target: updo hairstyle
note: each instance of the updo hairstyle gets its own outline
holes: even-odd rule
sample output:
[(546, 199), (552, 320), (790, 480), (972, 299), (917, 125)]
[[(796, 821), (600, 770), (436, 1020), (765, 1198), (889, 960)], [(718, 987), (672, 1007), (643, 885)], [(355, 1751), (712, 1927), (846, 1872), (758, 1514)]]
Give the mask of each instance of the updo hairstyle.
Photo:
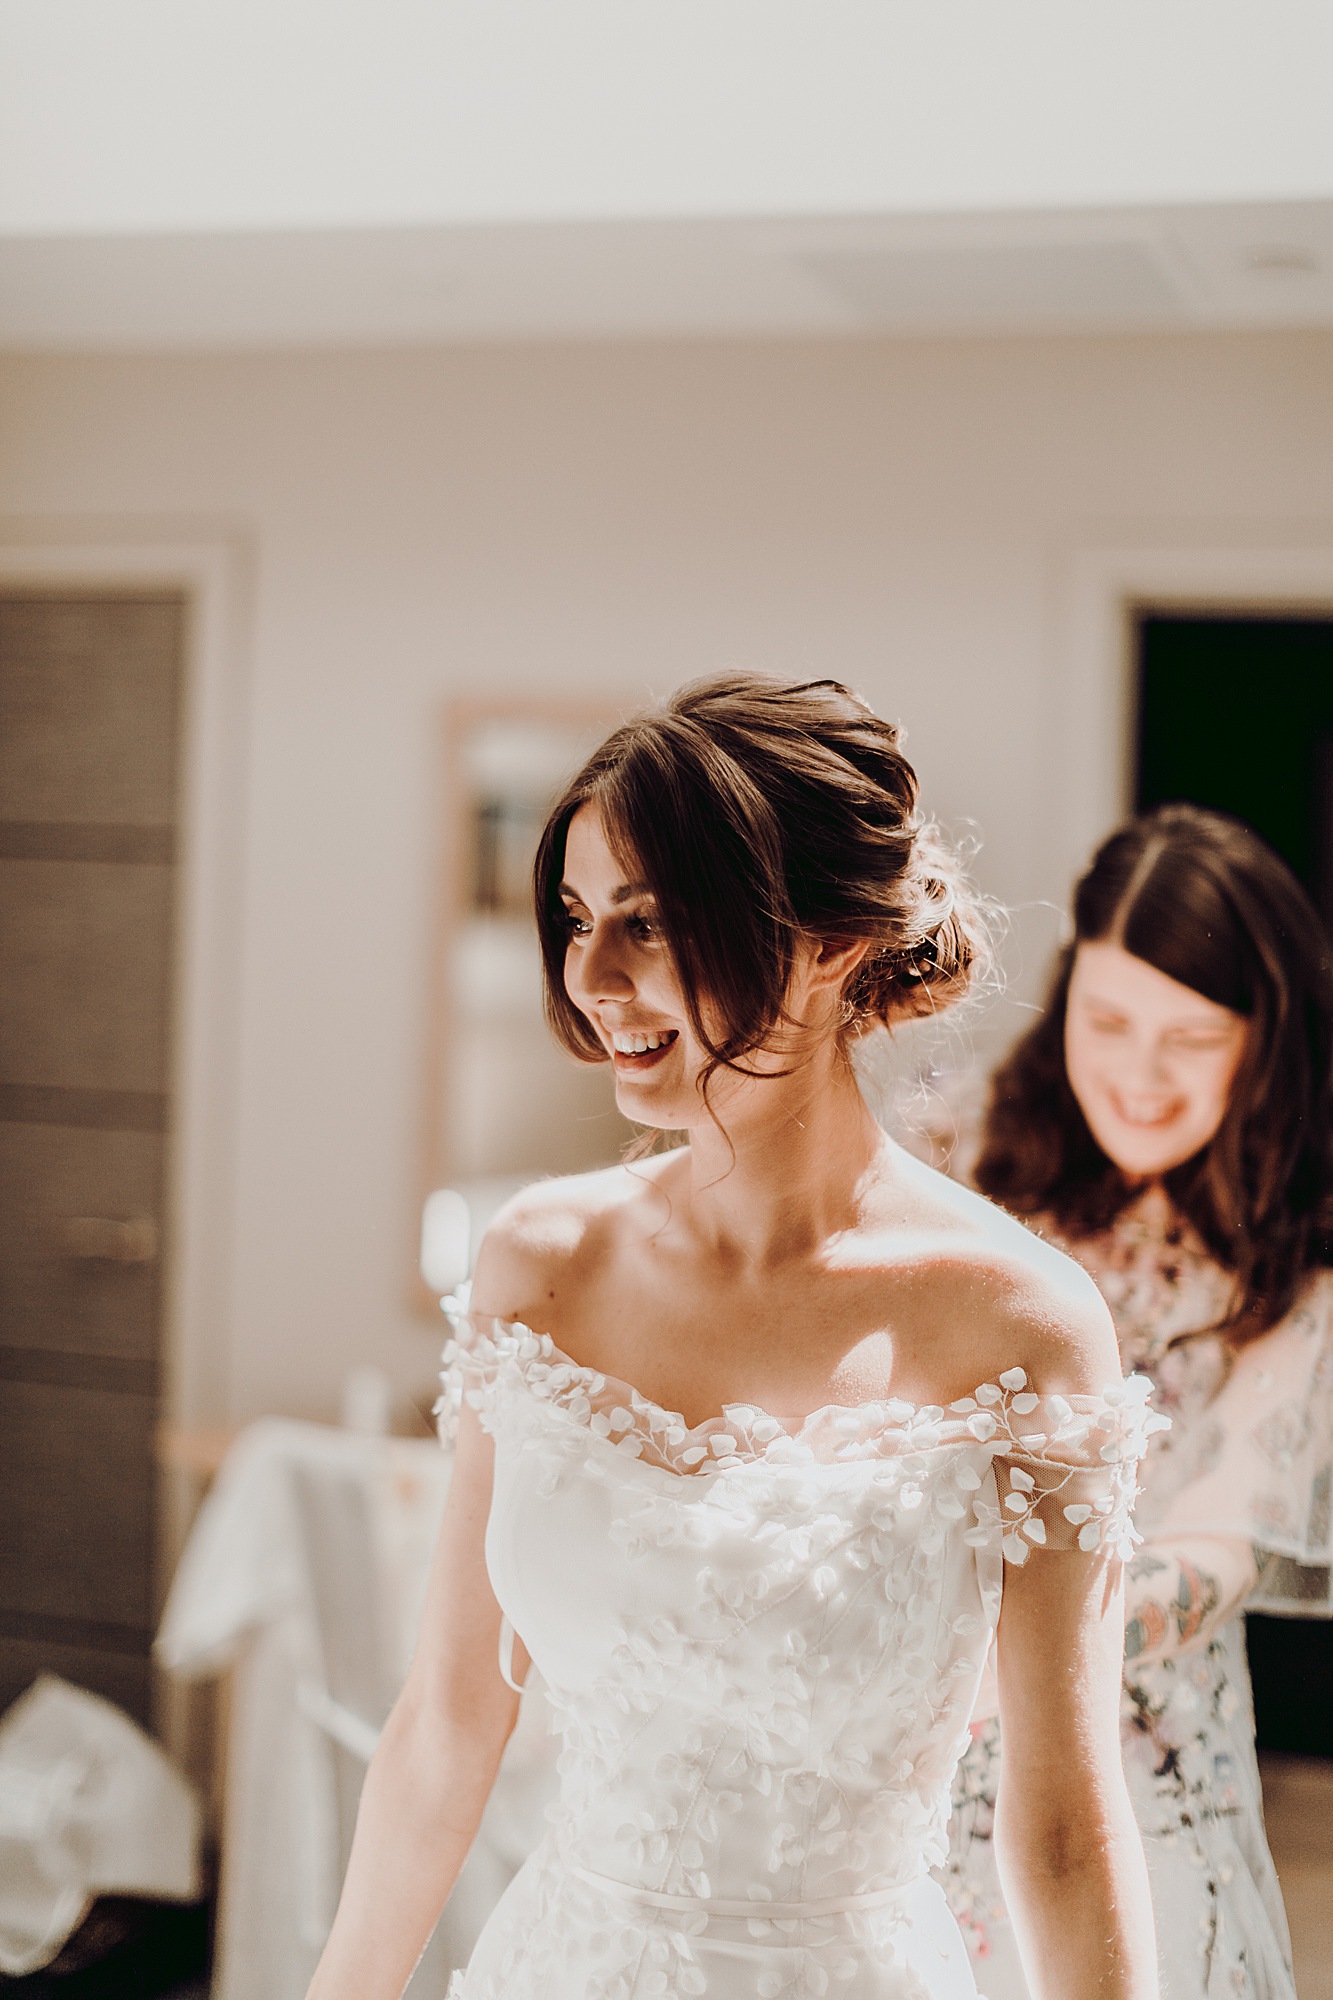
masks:
[(560, 896), (569, 824), (582, 805), (596, 805), (610, 843), (631, 879), (644, 881), (654, 895), (693, 1031), (709, 1055), (708, 1076), (720, 1067), (739, 1069), (788, 1022), (786, 1001), (799, 942), (865, 940), (870, 947), (843, 992), (845, 1032), (931, 1014), (963, 995), (985, 935), (980, 914), (951, 856), (918, 812), (916, 775), (899, 746), (901, 734), (837, 681), (785, 682), (748, 672), (700, 678), (614, 731), (574, 777), (550, 811), (533, 872), (548, 1018), (559, 1043), (583, 1061), (607, 1061), (602, 1043), (567, 993), (564, 976), (569, 924)]

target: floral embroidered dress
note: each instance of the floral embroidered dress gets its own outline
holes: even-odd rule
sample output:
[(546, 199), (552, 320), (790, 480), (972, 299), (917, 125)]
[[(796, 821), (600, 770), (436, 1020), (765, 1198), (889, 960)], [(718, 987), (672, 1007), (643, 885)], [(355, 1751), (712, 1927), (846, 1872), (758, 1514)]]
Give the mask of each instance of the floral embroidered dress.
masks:
[[(1228, 1307), (1229, 1279), (1158, 1190), (1141, 1197), (1101, 1236), (1062, 1245), (1091, 1271), (1115, 1317), (1124, 1361), (1154, 1381), (1154, 1406), (1169, 1415), (1172, 1428), (1153, 1441), (1135, 1519), (1146, 1545), (1193, 1533), (1241, 1538), (1255, 1546), (1263, 1568), (1249, 1608), (1295, 1615), (1331, 1614), (1330, 1472), (1333, 1468), (1333, 1274), (1318, 1274), (1284, 1321), (1233, 1357), (1213, 1336), (1169, 1346), (1174, 1336), (1216, 1323)], [(1239, 1612), (1205, 1645), (1127, 1670), (1121, 1719), (1125, 1769), (1146, 1849), (1156, 1911), (1163, 1995), (1187, 2000), (1294, 2000), (1286, 1919), (1264, 1833), (1243, 1617)], [(1026, 1988), (996, 1878), (991, 1833), (1000, 1767), (999, 1725), (992, 1721), (977, 1734), (955, 1778), (949, 1862), (939, 1876), (969, 1943), (986, 2000), (1024, 2000)]]
[(886, 1400), (785, 1421), (743, 1405), (694, 1427), (620, 1383), (575, 1364), (527, 1327), (458, 1315), (446, 1358), (444, 1420), (465, 1396), (496, 1443), (486, 1562), (505, 1618), (501, 1665), (518, 1630), (547, 1688), (561, 1738), (560, 1795), (548, 1832), (493, 1912), (469, 1965), (450, 1990), (456, 2000), (808, 2000), (968, 2000), (975, 1990), (962, 1939), (928, 1870), (943, 1859), (950, 1790), (1000, 1605), (1003, 1567), (1052, 1546), (1129, 1551), (1137, 1466), (1154, 1423), (1144, 1382), (1117, 1383), (1100, 1397), (1037, 1396), (1017, 1368), (946, 1409)]

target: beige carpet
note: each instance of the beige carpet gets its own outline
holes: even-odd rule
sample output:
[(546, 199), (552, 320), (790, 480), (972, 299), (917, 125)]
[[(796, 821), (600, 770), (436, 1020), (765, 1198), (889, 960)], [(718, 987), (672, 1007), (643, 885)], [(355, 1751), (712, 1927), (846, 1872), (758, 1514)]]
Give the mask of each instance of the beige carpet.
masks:
[(1269, 1841), (1280, 1877), (1292, 1932), (1294, 1968), (1298, 2000), (1333, 2000), (1333, 1762), (1268, 1753), (1261, 1760)]

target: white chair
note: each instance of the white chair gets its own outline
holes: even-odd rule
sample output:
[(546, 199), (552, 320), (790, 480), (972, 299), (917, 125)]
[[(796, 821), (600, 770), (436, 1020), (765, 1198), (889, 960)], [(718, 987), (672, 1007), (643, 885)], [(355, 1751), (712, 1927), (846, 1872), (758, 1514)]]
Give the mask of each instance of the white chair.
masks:
[[(448, 1458), (433, 1441), (387, 1440), (284, 1419), (263, 1419), (238, 1437), (196, 1521), (172, 1587), (156, 1648), (162, 1666), (187, 1678), (232, 1670), (222, 1874), (213, 2000), (301, 2000), (335, 1910), (367, 1762), (406, 1668), (448, 1481)], [(544, 1727), (544, 1700), (528, 1695), (481, 1831), (410, 1992), (421, 2000), (439, 2000), (453, 1967), (465, 1963), (482, 1921), (538, 1836), (553, 1785), (553, 1744)]]
[(335, 1802), (337, 1872), (339, 1883), (345, 1871), (366, 1764), (373, 1753), (401, 1677), (401, 1663), (395, 1660), (383, 1598), (384, 1580), (375, 1545), (372, 1511), (375, 1503), (366, 1463), (340, 1464), (316, 1455), (291, 1462), (290, 1474), (295, 1521), (300, 1538), (308, 1616), (306, 1633), (307, 1671), (296, 1687), (300, 1710), (327, 1737)]

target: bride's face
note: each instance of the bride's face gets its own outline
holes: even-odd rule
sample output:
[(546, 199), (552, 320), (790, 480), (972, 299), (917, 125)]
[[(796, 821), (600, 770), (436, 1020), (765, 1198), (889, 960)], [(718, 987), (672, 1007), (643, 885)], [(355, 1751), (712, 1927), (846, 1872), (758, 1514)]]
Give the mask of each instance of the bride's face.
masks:
[(700, 1105), (697, 1082), (707, 1056), (692, 1032), (680, 983), (661, 928), (656, 902), (646, 884), (629, 879), (608, 843), (597, 808), (585, 805), (574, 814), (567, 833), (564, 874), (560, 889), (568, 924), (564, 982), (570, 999), (586, 1017), (612, 1060), (618, 1108), (634, 1122), (662, 1129), (685, 1129), (698, 1117)]
[[(589, 804), (576, 811), (568, 830), (561, 896), (567, 914), (568, 932), (564, 972), (567, 996), (587, 1018), (612, 1061), (618, 1107), (631, 1121), (659, 1129), (687, 1130), (709, 1117), (699, 1083), (709, 1060), (691, 1025), (683, 991), (648, 885), (629, 878), (610, 847), (597, 809)], [(760, 1091), (773, 1108), (761, 1080), (719, 1069), (709, 1086), (708, 1104), (718, 1117), (745, 1116), (744, 1105)], [(818, 977), (803, 965), (795, 983), (811, 1014), (818, 1014)], [(745, 1058), (749, 1070), (781, 1069), (791, 1055), (758, 1051)], [(719, 1039), (722, 1023), (713, 1024), (704, 1008), (710, 1034)]]
[(1189, 1159), (1211, 1141), (1223, 1120), (1247, 1041), (1246, 1017), (1214, 1003), (1113, 943), (1082, 943), (1076, 953), (1069, 991), (1065, 1035), (1066, 1066), (1070, 1084), (1096, 1141), (1112, 1162), (1131, 1178), (1156, 1178)]

